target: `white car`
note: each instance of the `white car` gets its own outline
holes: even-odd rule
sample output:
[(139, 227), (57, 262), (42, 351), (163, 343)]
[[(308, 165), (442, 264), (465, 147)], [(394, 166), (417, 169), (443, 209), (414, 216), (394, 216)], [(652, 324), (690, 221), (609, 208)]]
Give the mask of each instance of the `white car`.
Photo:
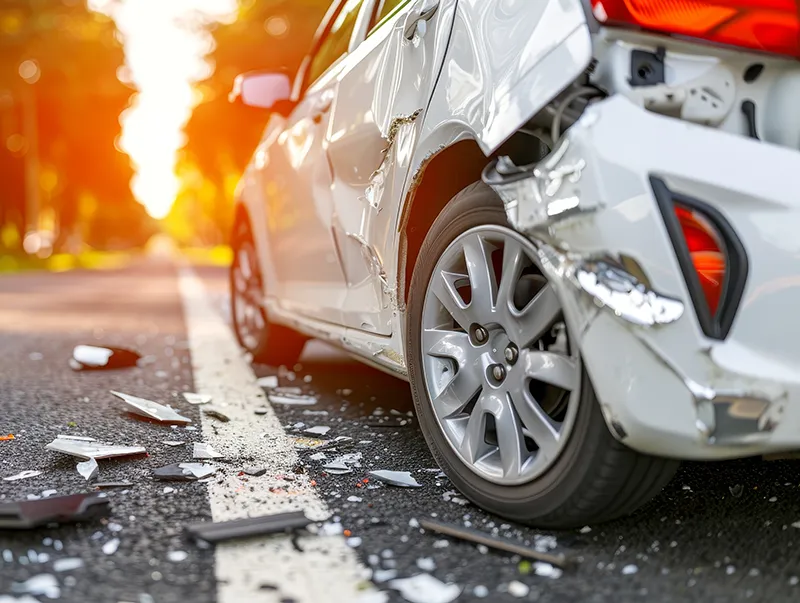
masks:
[(241, 345), (262, 363), (293, 365), (309, 336), (332, 342), (365, 362), (410, 381), (419, 424), (436, 459), (457, 488), (478, 505), (514, 520), (546, 527), (574, 527), (631, 513), (658, 493), (685, 459), (725, 459), (800, 448), (800, 349), (795, 311), (800, 305), (800, 201), (792, 178), (800, 172), (798, 10), (743, 0), (735, 5), (719, 0), (344, 0), (334, 1), (297, 76), (257, 72), (238, 77), (231, 99), (272, 113), (238, 190), (231, 279), (235, 326)]

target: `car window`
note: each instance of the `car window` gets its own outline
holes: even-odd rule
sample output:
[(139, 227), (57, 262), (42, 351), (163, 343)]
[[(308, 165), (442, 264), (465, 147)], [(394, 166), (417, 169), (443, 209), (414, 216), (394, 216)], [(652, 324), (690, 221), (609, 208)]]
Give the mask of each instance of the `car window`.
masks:
[(311, 63), (307, 80), (310, 84), (315, 81), (332, 65), (347, 52), (358, 14), (363, 0), (348, 0), (334, 22), (328, 34), (322, 42)]
[(370, 28), (369, 35), (395, 14), (402, 7), (410, 2), (410, 0), (379, 0), (380, 4), (379, 8), (374, 17)]

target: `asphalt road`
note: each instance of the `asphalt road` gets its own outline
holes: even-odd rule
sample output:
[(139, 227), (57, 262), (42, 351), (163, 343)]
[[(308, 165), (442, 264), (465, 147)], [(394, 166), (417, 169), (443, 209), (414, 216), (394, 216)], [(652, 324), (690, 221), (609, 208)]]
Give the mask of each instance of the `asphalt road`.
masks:
[[(298, 435), (309, 426), (330, 426), (328, 437), (351, 436), (353, 444), (339, 452), (361, 452), (363, 466), (346, 475), (327, 475), (312, 451), (300, 451), (300, 459), (318, 494), (347, 531), (363, 565), (374, 570), (394, 570), (399, 578), (426, 572), (464, 589), (458, 601), (517, 601), (507, 588), (513, 580), (529, 586), (528, 601), (790, 601), (800, 596), (800, 522), (800, 463), (754, 460), (708, 464), (687, 463), (660, 496), (634, 516), (610, 524), (551, 534), (509, 524), (461, 500), (446, 478), (441, 477), (413, 420), (407, 416), (412, 407), (407, 384), (357, 363), (317, 343), (311, 343), (294, 375), (281, 373), (281, 384), (312, 390), (320, 397), (316, 406), (273, 406), (288, 435)], [(184, 535), (185, 525), (211, 517), (207, 484), (156, 482), (151, 477), (152, 469), (189, 458), (186, 448), (164, 446), (164, 440), (202, 441), (199, 408), (178, 400), (177, 393), (194, 389), (187, 334), (174, 265), (150, 261), (113, 272), (15, 275), (0, 278), (0, 434), (15, 434), (14, 441), (0, 441), (0, 478), (31, 469), (44, 472), (37, 477), (11, 482), (0, 480), (0, 503), (57, 491), (58, 495), (94, 491), (75, 469), (76, 459), (44, 449), (55, 436), (64, 433), (147, 447), (150, 456), (101, 462), (101, 481), (129, 480), (133, 487), (107, 491), (114, 510), (108, 520), (21, 532), (0, 531), (0, 602), (24, 581), (46, 573), (55, 576), (61, 601), (81, 603), (217, 601), (213, 548), (201, 549)], [(578, 562), (559, 577), (538, 576), (518, 558), (422, 531), (413, 522), (428, 517), (496, 532), (516, 542), (547, 547), (574, 556)], [(74, 373), (67, 363), (74, 345), (92, 342), (132, 347), (155, 360), (147, 366), (110, 372)], [(112, 389), (175, 405), (199, 427), (194, 431), (135, 420), (108, 392)], [(409, 470), (424, 487), (405, 489), (363, 483), (368, 470)], [(265, 566), (250, 600), (281, 600), (282, 576)], [(221, 314), (227, 307), (224, 270), (197, 269)], [(83, 567), (55, 573), (54, 562), (68, 558), (82, 559)], [(255, 366), (257, 376), (278, 375), (277, 368)], [(118, 550), (108, 555), (102, 547), (119, 538)], [(388, 601), (403, 601), (396, 591), (388, 590)]]

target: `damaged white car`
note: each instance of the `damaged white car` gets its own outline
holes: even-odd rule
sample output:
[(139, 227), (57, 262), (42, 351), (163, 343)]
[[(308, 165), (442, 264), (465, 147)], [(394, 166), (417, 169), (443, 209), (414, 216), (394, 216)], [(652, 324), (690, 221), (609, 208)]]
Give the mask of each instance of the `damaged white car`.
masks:
[(271, 111), (270, 120), (239, 187), (231, 278), (235, 327), (241, 343), (258, 361), (292, 365), (308, 336), (333, 342), (368, 363), (409, 379), (422, 432), (442, 469), (470, 500), (502, 516), (546, 527), (572, 527), (629, 514), (658, 493), (684, 459), (724, 459), (800, 448), (800, 358), (789, 311), (800, 306), (800, 199), (788, 180), (800, 171), (800, 128), (795, 101), (800, 94), (800, 26), (795, 3), (653, 0), (343, 0), (333, 3), (297, 76), (253, 72), (239, 77), (232, 98)]

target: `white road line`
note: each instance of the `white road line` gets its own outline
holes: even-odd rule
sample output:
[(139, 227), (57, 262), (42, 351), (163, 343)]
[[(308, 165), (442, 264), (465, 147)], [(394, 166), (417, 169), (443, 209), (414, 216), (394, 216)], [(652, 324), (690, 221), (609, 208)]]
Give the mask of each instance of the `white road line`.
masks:
[[(190, 345), (196, 392), (213, 396), (213, 404), (230, 417), (230, 422), (226, 423), (202, 415), (203, 439), (228, 458), (241, 460), (233, 464), (218, 463), (218, 473), (209, 483), (210, 504), (214, 522), (301, 509), (312, 519), (326, 519), (330, 513), (304, 475), (295, 475), (292, 470), (298, 460), (296, 451), (266, 399), (228, 326), (210, 305), (208, 293), (199, 278), (188, 268), (180, 271), (179, 283)], [(364, 590), (364, 570), (342, 536), (312, 536), (299, 539), (303, 552), (298, 552), (287, 537), (277, 536), (220, 544), (216, 550), (216, 575), (218, 582), (218, 602), (223, 603), (259, 602), (276, 603), (287, 596), (301, 603), (355, 603), (362, 597), (379, 595), (374, 591)], [(267, 468), (267, 475), (244, 482), (237, 473), (248, 464)], [(253, 408), (266, 405), (270, 410), (265, 416), (255, 416)], [(290, 494), (273, 493), (268, 489), (273, 486), (291, 490)], [(295, 477), (293, 483), (280, 479), (283, 474)], [(260, 588), (272, 584), (277, 590)]]

